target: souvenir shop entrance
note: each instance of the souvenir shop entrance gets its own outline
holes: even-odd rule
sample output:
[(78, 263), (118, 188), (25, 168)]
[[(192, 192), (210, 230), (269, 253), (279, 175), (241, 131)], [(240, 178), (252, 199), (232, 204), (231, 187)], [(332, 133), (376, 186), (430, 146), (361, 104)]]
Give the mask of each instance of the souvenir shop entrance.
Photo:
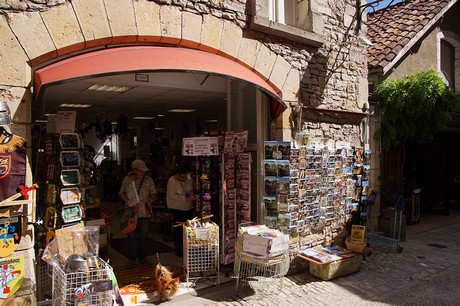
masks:
[[(114, 236), (116, 209), (105, 210), (106, 204), (112, 209), (119, 200), (117, 196), (120, 182), (129, 169), (130, 162), (135, 158), (144, 159), (151, 170), (160, 197), (155, 205), (156, 221), (162, 225), (152, 227), (166, 236), (170, 228), (161, 223), (168, 220), (165, 199), (166, 183), (169, 176), (175, 172), (173, 168), (175, 160), (182, 158), (182, 139), (203, 136), (224, 136), (231, 131), (246, 131), (244, 152), (251, 152), (252, 164), (257, 164), (263, 151), (263, 141), (268, 138), (269, 124), (285, 107), (279, 97), (269, 85), (254, 73), (232, 61), (195, 50), (155, 47), (127, 47), (97, 51), (58, 62), (35, 71), (35, 104), (33, 137), (35, 178), (47, 187), (40, 188), (41, 194), (37, 206), (37, 216), (45, 221), (47, 231), (85, 219), (102, 219), (113, 230), (106, 232), (107, 245)], [(257, 182), (261, 181), (259, 170), (255, 167), (246, 175), (251, 176), (252, 182), (249, 203), (256, 202), (263, 188)], [(62, 202), (62, 191), (79, 195), (71, 203)], [(77, 147), (62, 147), (63, 139), (71, 141), (76, 133)], [(75, 165), (62, 164), (64, 157), (80, 159)], [(256, 220), (260, 216), (256, 206), (251, 206), (251, 219)], [(199, 163), (204, 157), (187, 157), (188, 162), (192, 159)], [(66, 212), (70, 206), (74, 207), (71, 214)], [(76, 177), (76, 181), (65, 181), (70, 177)], [(48, 200), (49, 194), (56, 194), (55, 198)], [(223, 213), (214, 208), (215, 215)], [(216, 200), (220, 198), (220, 194), (215, 194)], [(43, 238), (42, 248), (47, 244)]]

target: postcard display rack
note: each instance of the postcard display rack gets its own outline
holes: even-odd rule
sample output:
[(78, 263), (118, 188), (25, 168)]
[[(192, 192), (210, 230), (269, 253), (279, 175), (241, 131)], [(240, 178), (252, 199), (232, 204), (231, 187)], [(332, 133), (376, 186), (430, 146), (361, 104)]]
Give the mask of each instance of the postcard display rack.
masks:
[(235, 259), (235, 248), (238, 225), (250, 222), (251, 218), (251, 166), (252, 158), (250, 153), (245, 153), (247, 148), (247, 131), (241, 132), (227, 132), (225, 136), (225, 141), (224, 150), (222, 158), (222, 180), (224, 188), (222, 188), (222, 203), (221, 224), (221, 263), (225, 265), (234, 263)]
[(213, 222), (207, 222), (195, 221), (189, 226), (183, 226), (184, 240), (184, 264), (186, 276), (186, 282), (194, 286), (196, 282), (201, 279), (207, 279), (212, 281), (216, 285), (220, 284), (219, 246), (219, 227)]
[(359, 213), (362, 220), (366, 218), (368, 183), (370, 167), (370, 151), (352, 147), (348, 144), (335, 144), (321, 145), (320, 143), (306, 142), (298, 148), (291, 148), (291, 142), (265, 141), (265, 188), (264, 203), (266, 211), (265, 224), (272, 228), (279, 228), (283, 233), (304, 232), (313, 229), (318, 229), (335, 222), (343, 224), (350, 219), (354, 211)]

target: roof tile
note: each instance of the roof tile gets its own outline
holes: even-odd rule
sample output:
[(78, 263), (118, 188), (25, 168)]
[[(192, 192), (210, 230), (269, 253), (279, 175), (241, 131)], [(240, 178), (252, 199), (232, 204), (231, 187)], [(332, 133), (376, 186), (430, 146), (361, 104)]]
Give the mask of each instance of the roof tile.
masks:
[(381, 10), (368, 14), (367, 18), (368, 30), (368, 39), (374, 44), (368, 48), (368, 61), (369, 69), (374, 69), (383, 68), (396, 57), (399, 52), (409, 43), (411, 39), (427, 25), (451, 0), (407, 0), (402, 2)]

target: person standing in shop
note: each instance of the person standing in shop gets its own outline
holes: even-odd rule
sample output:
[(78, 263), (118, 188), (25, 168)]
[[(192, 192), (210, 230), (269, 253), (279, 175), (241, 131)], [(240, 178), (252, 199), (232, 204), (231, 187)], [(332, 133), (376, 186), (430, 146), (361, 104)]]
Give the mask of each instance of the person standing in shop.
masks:
[[(191, 196), (193, 193), (193, 182), (191, 178), (189, 178), (187, 168), (183, 165), (179, 165), (176, 169), (176, 174), (170, 177), (167, 184), (167, 190), (166, 199), (167, 205), (172, 215), (174, 224), (177, 222), (183, 222), (190, 220), (194, 217), (194, 201)], [(182, 226), (173, 227), (173, 240), (175, 248), (175, 252), (176, 256), (181, 257), (183, 256), (183, 230)]]
[[(146, 250), (150, 219), (152, 215), (152, 204), (157, 200), (157, 192), (152, 178), (146, 174), (149, 170), (143, 160), (137, 159), (131, 163), (131, 170), (123, 180), (119, 193), (120, 198), (124, 201), (127, 206), (131, 207), (136, 206), (138, 218), (136, 229), (128, 234), (128, 261), (127, 265), (132, 266), (138, 257), (141, 264), (145, 264), (149, 263), (146, 257), (147, 255)], [(133, 183), (133, 182), (138, 195), (139, 201), (136, 203), (132, 203), (129, 199), (127, 192), (128, 185)]]

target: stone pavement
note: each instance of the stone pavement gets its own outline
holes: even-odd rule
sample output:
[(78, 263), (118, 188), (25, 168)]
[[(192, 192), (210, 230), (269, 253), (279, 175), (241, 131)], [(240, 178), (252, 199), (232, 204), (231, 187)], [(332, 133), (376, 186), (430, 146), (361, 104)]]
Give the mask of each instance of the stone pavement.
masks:
[(402, 253), (396, 252), (396, 241), (374, 250), (372, 254), (363, 261), (358, 272), (329, 281), (323, 281), (309, 274), (308, 271), (284, 277), (282, 289), (275, 283), (261, 291), (246, 286), (237, 291), (234, 281), (196, 291), (189, 289), (188, 293), (181, 294), (166, 303), (170, 305), (322, 305), (430, 305), (459, 305), (460, 295), (458, 280), (460, 273), (460, 222), (435, 229), (413, 234), (406, 241), (398, 243), (403, 247)]

